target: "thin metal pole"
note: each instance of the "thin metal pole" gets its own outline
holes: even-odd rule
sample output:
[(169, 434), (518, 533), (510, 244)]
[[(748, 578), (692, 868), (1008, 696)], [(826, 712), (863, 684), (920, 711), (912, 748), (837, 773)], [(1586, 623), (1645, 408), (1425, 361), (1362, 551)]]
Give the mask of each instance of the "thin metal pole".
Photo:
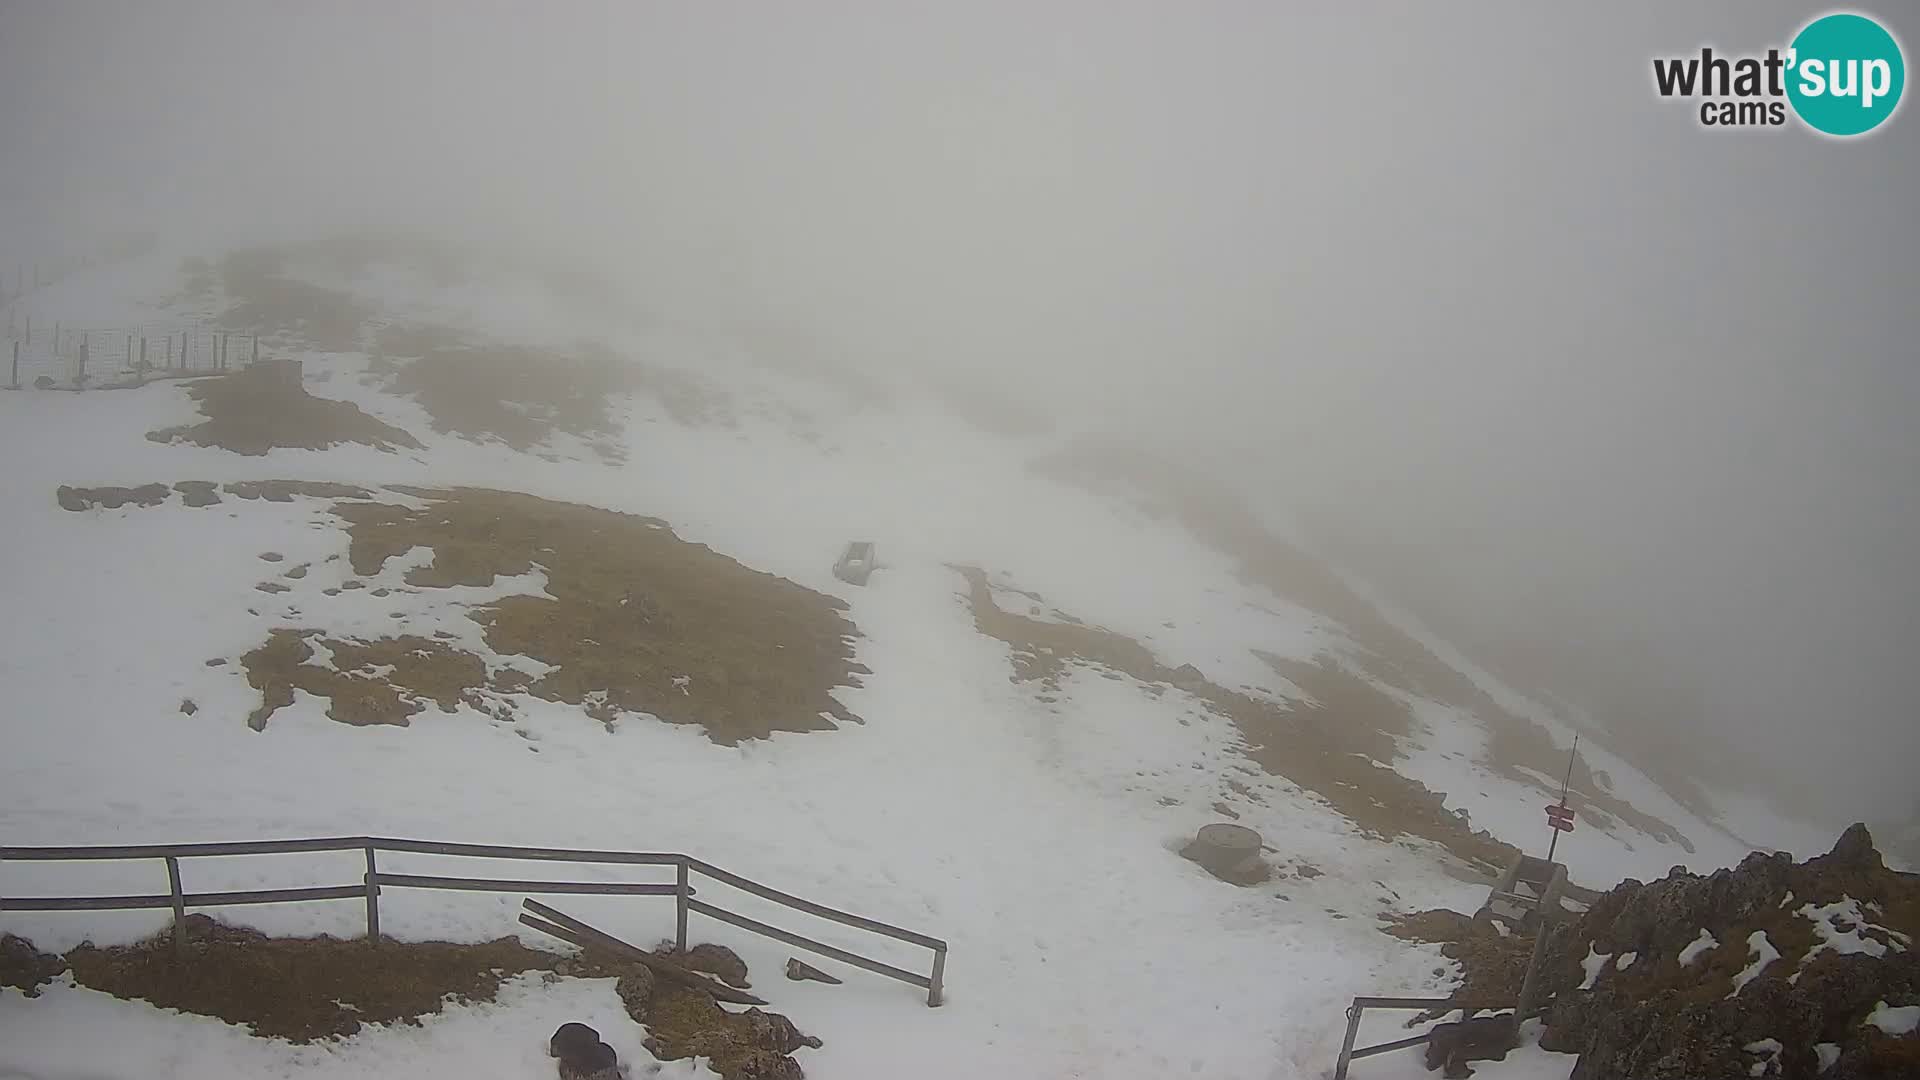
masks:
[(185, 937), (186, 933), (183, 890), (178, 859), (169, 855), (165, 859), (168, 875), (174, 916), (173, 931), (173, 946), (176, 957), (183, 956), (185, 951)]
[(934, 951), (934, 960), (930, 980), (928, 1003), (929, 1007), (939, 1007), (943, 1002), (943, 991), (944, 969), (946, 958), (946, 950), (942, 948)]
[(1333, 1080), (1346, 1080), (1352, 1056), (1353, 1046), (1356, 1039), (1363, 1009), (1357, 1003), (1350, 1006), (1347, 1011), (1348, 1024), (1343, 1043), (1333, 1076)]
[(380, 932), (377, 899), (379, 891), (376, 879), (377, 872), (374, 847), (369, 845), (364, 848), (366, 867), (365, 887), (366, 891), (367, 940), (370, 946), (377, 946), (380, 938)]
[[(1574, 766), (1579, 736), (1577, 732), (1570, 752), (1569, 763), (1563, 783), (1563, 788), (1559, 805), (1566, 806), (1570, 785), (1571, 774)], [(1549, 851), (1547, 855), (1547, 861), (1552, 863), (1557, 846), (1557, 841), (1562, 830), (1555, 826), (1550, 829), (1551, 833)]]
[(689, 863), (684, 857), (677, 862), (676, 923), (676, 945), (678, 953), (685, 954), (688, 948), (687, 937), (689, 906)]

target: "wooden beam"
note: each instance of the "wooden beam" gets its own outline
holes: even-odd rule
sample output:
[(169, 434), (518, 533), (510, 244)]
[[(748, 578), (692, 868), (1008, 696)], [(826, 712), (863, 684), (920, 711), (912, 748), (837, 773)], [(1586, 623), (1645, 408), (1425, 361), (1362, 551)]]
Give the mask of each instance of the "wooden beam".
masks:
[(589, 949), (597, 949), (621, 959), (639, 963), (653, 970), (656, 974), (710, 994), (718, 1001), (755, 1006), (769, 1004), (764, 999), (727, 986), (702, 974), (657, 956), (603, 932), (559, 911), (531, 899), (523, 899), (523, 907), (571, 932), (573, 942)]

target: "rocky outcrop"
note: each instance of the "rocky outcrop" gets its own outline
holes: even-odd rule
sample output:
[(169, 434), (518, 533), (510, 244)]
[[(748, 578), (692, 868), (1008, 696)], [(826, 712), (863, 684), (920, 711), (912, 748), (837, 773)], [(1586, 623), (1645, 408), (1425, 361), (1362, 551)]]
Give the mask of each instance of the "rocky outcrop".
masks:
[(20, 990), (28, 997), (37, 997), (42, 986), (67, 970), (67, 964), (59, 956), (40, 953), (29, 940), (9, 934), (0, 935), (0, 987), (9, 987)]
[(1867, 1021), (1885, 1008), (1920, 1004), (1920, 880), (1887, 870), (1865, 826), (1854, 825), (1827, 854), (1796, 865), (1786, 854), (1753, 853), (1736, 868), (1700, 877), (1678, 868), (1650, 885), (1629, 880), (1603, 896), (1586, 915), (1553, 934), (1542, 962), (1541, 982), (1548, 999), (1543, 1047), (1581, 1055), (1571, 1080), (1696, 1080), (1703, 1077), (1772, 1077), (1838, 1080), (1920, 1075), (1920, 1033), (1892, 1034)]
[[(802, 1034), (786, 1016), (753, 1008), (730, 1014), (706, 991), (656, 980), (646, 968), (623, 967), (615, 989), (630, 1016), (647, 1027), (646, 1049), (662, 1061), (704, 1056), (724, 1080), (803, 1080), (803, 1069), (791, 1056), (798, 1049), (821, 1047), (820, 1039)], [(680, 954), (671, 942), (663, 942), (654, 952), (688, 967), (712, 973), (733, 985), (747, 986), (747, 968), (737, 955), (720, 945), (702, 944)]]

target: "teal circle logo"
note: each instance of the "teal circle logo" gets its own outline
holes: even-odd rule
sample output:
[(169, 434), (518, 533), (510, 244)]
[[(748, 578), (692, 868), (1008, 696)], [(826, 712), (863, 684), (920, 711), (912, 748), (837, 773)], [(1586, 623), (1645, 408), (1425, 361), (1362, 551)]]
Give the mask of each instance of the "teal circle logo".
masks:
[(1866, 134), (1892, 116), (1901, 99), (1905, 80), (1904, 59), (1897, 40), (1874, 19), (1851, 13), (1835, 13), (1818, 18), (1802, 29), (1790, 44), (1787, 95), (1795, 112), (1808, 126), (1827, 135), (1845, 137)]

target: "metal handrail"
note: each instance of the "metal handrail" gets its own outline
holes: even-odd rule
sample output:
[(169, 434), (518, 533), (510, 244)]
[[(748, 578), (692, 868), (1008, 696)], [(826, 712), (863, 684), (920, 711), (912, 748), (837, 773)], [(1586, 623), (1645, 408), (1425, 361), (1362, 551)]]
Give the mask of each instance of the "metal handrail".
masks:
[(1432, 1029), (1419, 1035), (1361, 1048), (1354, 1047), (1362, 1014), (1367, 1009), (1415, 1010), (1464, 1008), (1470, 1013), (1476, 1011), (1497, 1011), (1514, 1006), (1475, 1006), (1447, 998), (1425, 998), (1356, 996), (1346, 1011), (1348, 1025), (1332, 1080), (1346, 1080), (1350, 1063), (1355, 1060), (1425, 1044), (1431, 1040)]
[[(46, 911), (174, 909), (176, 950), (185, 947), (185, 908), (338, 899), (365, 898), (369, 943), (379, 943), (378, 897), (382, 887), (565, 894), (675, 896), (677, 946), (686, 950), (688, 914), (697, 913), (927, 990), (929, 1007), (942, 1004), (946, 941), (787, 894), (684, 854), (455, 843), (379, 837), (355, 836), (219, 843), (59, 846), (0, 846), (0, 861), (95, 861), (160, 859), (166, 863), (171, 891), (166, 894), (72, 897), (0, 897), (0, 911)], [(363, 851), (367, 869), (358, 885), (187, 894), (180, 884), (179, 859), (338, 851)], [(784, 930), (697, 899), (689, 874), (695, 873), (794, 910), (929, 949), (934, 953), (931, 974), (925, 976)], [(675, 883), (575, 882), (401, 874), (379, 871), (375, 855), (379, 851), (494, 859), (676, 867)]]

